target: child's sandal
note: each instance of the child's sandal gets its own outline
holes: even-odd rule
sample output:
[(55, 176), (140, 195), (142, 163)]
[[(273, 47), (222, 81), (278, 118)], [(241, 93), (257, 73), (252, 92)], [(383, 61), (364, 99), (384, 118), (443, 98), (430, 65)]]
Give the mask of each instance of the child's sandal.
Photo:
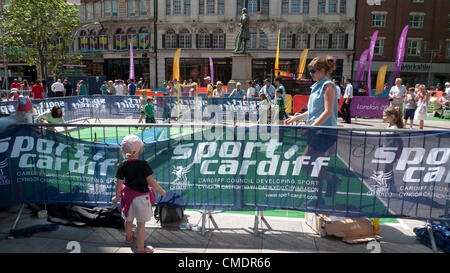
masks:
[(131, 244), (136, 236), (136, 229), (134, 228), (132, 228), (132, 236), (128, 237), (129, 236), (126, 236), (126, 240), (124, 241), (128, 244)]
[(153, 253), (154, 251), (153, 247), (151, 246), (146, 246), (144, 250), (145, 251), (138, 251), (135, 253)]

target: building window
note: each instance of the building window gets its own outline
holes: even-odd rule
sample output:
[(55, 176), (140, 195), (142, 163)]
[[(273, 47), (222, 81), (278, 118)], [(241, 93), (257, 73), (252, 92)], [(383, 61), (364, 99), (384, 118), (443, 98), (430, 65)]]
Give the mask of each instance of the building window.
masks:
[(250, 39), (249, 48), (252, 49), (267, 49), (268, 45), (268, 41), (267, 37), (263, 31), (253, 27), (251, 28), (250, 29)]
[(142, 50), (146, 50), (150, 48), (150, 36), (147, 28), (141, 28), (139, 32), (139, 49)]
[(169, 15), (171, 15), (171, 0), (166, 0), (166, 13), (167, 17)]
[(340, 0), (340, 13), (345, 14), (346, 14), (346, 0)]
[(248, 13), (250, 14), (259, 13), (264, 14), (268, 14), (269, 12), (269, 0), (236, 0), (237, 6), (237, 14), (241, 14), (243, 8), (247, 8)]
[(289, 0), (282, 0), (282, 4), (281, 11), (282, 14), (288, 14), (289, 12)]
[(114, 16), (112, 17), (117, 17), (118, 13), (118, 5), (117, 0), (106, 0), (104, 3), (104, 17), (109, 17)]
[(130, 16), (136, 16), (136, 9), (135, 0), (128, 0), (127, 3), (127, 15)]
[(99, 50), (104, 51), (108, 50), (108, 38), (107, 31), (106, 29), (102, 29), (99, 34)]
[(339, 29), (337, 30), (335, 30), (332, 36), (332, 48), (335, 49), (344, 49), (345, 47), (345, 38), (346, 36), (344, 31)]
[(112, 15), (113, 17), (117, 17), (118, 15), (118, 0), (112, 0)]
[(133, 49), (137, 49), (138, 47), (138, 42), (136, 30), (132, 28), (130, 28), (127, 33), (127, 45), (128, 49), (130, 48), (130, 44), (132, 45)]
[(125, 50), (127, 49), (126, 38), (126, 34), (120, 29), (119, 28), (116, 32), (115, 37), (115, 49), (118, 50)]
[(208, 32), (205, 30), (203, 29), (199, 31), (198, 38), (198, 48), (204, 49), (209, 48), (210, 48), (210, 36)]
[(175, 31), (171, 30), (168, 30), (165, 35), (165, 48), (176, 48), (177, 46), (176, 39), (176, 35)]
[(384, 39), (377, 39), (375, 45), (374, 51), (374, 55), (378, 56), (382, 56), (384, 53)]
[(202, 15), (204, 14), (205, 8), (205, 0), (199, 0), (199, 14)]
[(221, 48), (219, 49), (225, 48), (225, 36), (224, 32), (220, 29), (216, 29), (213, 33), (213, 48)]
[(299, 14), (300, 12), (300, 0), (292, 0), (291, 5), (291, 13), (295, 14)]
[(327, 30), (325, 29), (320, 29), (316, 35), (316, 49), (328, 49), (329, 45), (329, 34)]
[(101, 3), (102, 2), (98, 1), (94, 3), (93, 8), (93, 17), (96, 19), (101, 17)]
[(420, 56), (421, 48), (421, 40), (418, 40), (408, 39), (408, 56)]
[(422, 29), (424, 24), (424, 16), (422, 15), (410, 15), (410, 24), (411, 28), (420, 29)]
[(303, 6), (302, 13), (305, 14), (309, 14), (309, 0), (303, 0)]
[(181, 13), (181, 0), (173, 0), (173, 14), (176, 15), (180, 15)]
[(386, 15), (384, 14), (372, 14), (372, 27), (385, 27), (386, 23)]
[(140, 0), (139, 5), (139, 15), (142, 16), (147, 16), (148, 14), (148, 5), (147, 0)]
[(319, 0), (318, 5), (318, 14), (324, 14), (326, 11), (326, 0)]
[(215, 14), (215, 0), (207, 0), (207, 14)]
[(225, 0), (218, 0), (218, 14), (222, 15), (224, 14), (225, 6)]
[[(248, 13), (257, 13), (258, 11), (258, 0), (248, 0)], [(285, 0), (283, 0), (284, 3)]]
[(307, 32), (305, 31), (299, 31), (297, 34), (296, 48), (301, 49), (305, 49), (309, 48), (309, 36)]
[(93, 19), (93, 15), (94, 11), (93, 3), (91, 2), (90, 2), (85, 5), (85, 10), (86, 20), (90, 20)]
[(105, 0), (104, 3), (104, 11), (103, 16), (106, 17), (111, 17), (112, 15), (112, 13), (111, 0)]
[(89, 40), (86, 32), (85, 31), (81, 31), (80, 36), (79, 43), (79, 47), (82, 53), (83, 52), (87, 52), (89, 49)]
[(285, 28), (281, 30), (280, 37), (280, 48), (286, 49), (290, 49), (293, 48), (293, 34), (290, 29), (286, 28)]
[(328, 4), (328, 13), (337, 13), (338, 3), (338, 1), (336, 0), (327, 0), (329, 1)]
[(184, 8), (184, 15), (190, 15), (191, 13), (191, 1), (189, 0), (184, 0), (184, 4), (183, 2)]
[(192, 48), (192, 37), (190, 33), (187, 29), (184, 29), (180, 31), (179, 39), (180, 47), (181, 48)]

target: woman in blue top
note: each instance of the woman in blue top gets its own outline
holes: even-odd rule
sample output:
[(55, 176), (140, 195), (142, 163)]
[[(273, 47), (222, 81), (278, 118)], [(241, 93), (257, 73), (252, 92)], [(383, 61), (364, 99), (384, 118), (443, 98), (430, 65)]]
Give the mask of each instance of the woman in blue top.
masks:
[[(285, 124), (290, 124), (298, 120), (306, 120), (310, 126), (327, 126), (336, 127), (338, 115), (338, 92), (334, 85), (327, 76), (331, 74), (336, 68), (336, 63), (333, 57), (329, 56), (325, 58), (318, 57), (314, 58), (308, 66), (312, 79), (317, 82), (311, 86), (311, 92), (308, 103), (308, 110), (304, 113), (285, 120)], [(333, 129), (309, 129), (304, 131), (302, 135), (307, 136), (308, 145), (302, 155), (310, 156), (310, 162), (314, 162), (321, 157), (328, 157), (337, 140), (336, 131)], [(330, 175), (326, 167), (320, 171), (317, 178), (312, 178), (317, 180), (317, 192), (316, 190), (317, 199), (307, 203), (307, 208), (320, 207), (324, 208), (325, 202), (322, 195), (322, 183), (327, 180), (327, 187), (325, 197), (332, 197), (336, 192), (337, 187), (341, 184), (341, 180), (334, 175)], [(313, 168), (312, 164), (306, 170), (311, 176)]]
[(80, 82), (79, 93), (78, 91), (78, 96), (83, 96), (87, 95), (86, 85), (85, 84), (83, 80), (81, 80)]
[(241, 90), (241, 84), (239, 81), (236, 85), (236, 89), (234, 89), (230, 95), (227, 97), (229, 98), (242, 99), (244, 96), (245, 92), (242, 88)]

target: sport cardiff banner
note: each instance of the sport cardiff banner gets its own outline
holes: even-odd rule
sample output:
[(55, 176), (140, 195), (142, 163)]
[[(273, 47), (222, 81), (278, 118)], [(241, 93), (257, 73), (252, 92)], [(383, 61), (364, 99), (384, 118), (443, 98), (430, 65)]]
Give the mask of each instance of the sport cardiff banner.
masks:
[[(140, 158), (148, 162), (154, 171), (153, 176), (163, 188), (179, 195), (188, 208), (243, 210), (250, 208), (300, 210), (349, 217), (403, 217), (449, 221), (450, 149), (450, 131), (392, 132), (359, 132), (340, 129), (285, 126), (224, 127), (220, 126), (203, 126), (196, 129), (170, 126), (158, 130), (167, 130), (167, 137), (154, 141), (146, 141)], [(122, 161), (119, 145), (90, 142), (71, 138), (30, 125), (19, 125), (0, 133), (0, 207), (24, 202), (108, 206), (115, 193), (115, 177), (117, 165)]]

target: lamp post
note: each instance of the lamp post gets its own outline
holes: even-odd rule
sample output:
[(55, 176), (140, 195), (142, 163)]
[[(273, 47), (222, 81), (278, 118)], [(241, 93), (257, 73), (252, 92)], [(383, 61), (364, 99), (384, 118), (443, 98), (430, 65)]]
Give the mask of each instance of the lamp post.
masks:
[(428, 42), (426, 40), (424, 43), (424, 52), (425, 54), (430, 53), (430, 68), (428, 74), (428, 87), (432, 86), (431, 85), (431, 70), (433, 58), (433, 55), (436, 53), (440, 53), (442, 49), (442, 40), (439, 40), (439, 49), (437, 50), (432, 50), (434, 49), (428, 50), (427, 51), (427, 46)]
[(5, 83), (5, 89), (9, 89), (9, 81), (7, 73), (7, 66), (6, 53), (5, 44), (5, 40), (4, 36), (10, 33), (9, 31), (7, 32), (2, 33), (2, 37), (3, 59), (3, 66)]

